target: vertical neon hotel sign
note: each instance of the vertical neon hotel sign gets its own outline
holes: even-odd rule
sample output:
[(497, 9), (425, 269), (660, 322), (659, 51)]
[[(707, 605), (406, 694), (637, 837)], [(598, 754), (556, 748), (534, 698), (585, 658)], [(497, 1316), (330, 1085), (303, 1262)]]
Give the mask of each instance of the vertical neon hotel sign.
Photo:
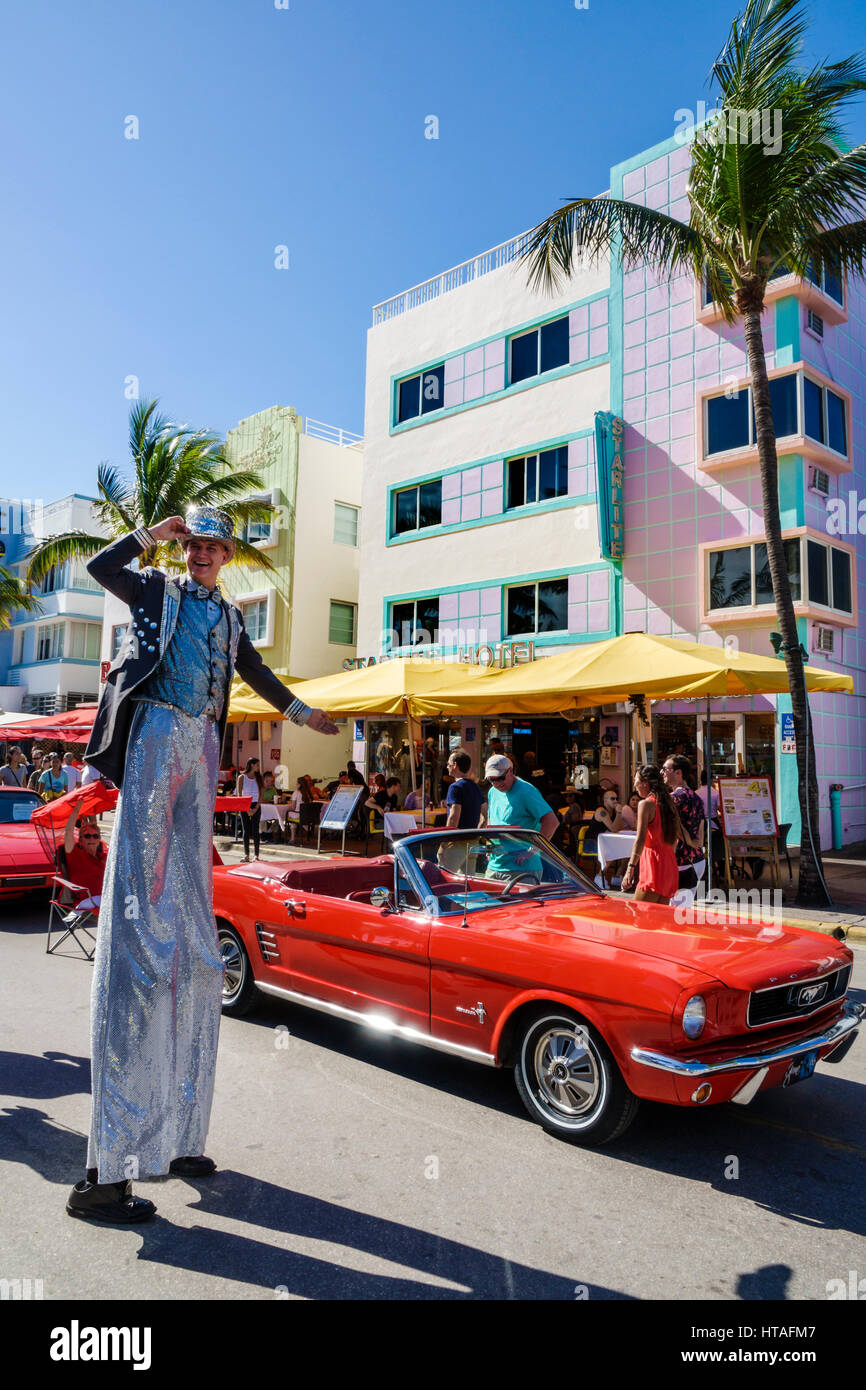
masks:
[(624, 556), (624, 471), (623, 449), (624, 421), (610, 412), (597, 412), (595, 416), (595, 434), (599, 540), (602, 557), (613, 560), (621, 560)]

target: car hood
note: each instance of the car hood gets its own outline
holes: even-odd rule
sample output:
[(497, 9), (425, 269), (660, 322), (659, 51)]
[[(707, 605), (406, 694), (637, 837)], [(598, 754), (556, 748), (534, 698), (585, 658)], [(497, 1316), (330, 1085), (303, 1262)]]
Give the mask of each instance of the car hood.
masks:
[(770, 921), (713, 922), (714, 911), (709, 903), (703, 910), (710, 922), (700, 921), (700, 908), (695, 909), (696, 922), (677, 922), (674, 907), (598, 896), (516, 908), (517, 930), (525, 929), (537, 942), (539, 931), (574, 940), (600, 943), (692, 968), (715, 977), (730, 988), (752, 990), (814, 977), (847, 964), (853, 959), (850, 949), (831, 937)]
[(35, 864), (39, 866), (53, 867), (53, 862), (47, 854), (33, 826), (26, 822), (0, 825), (0, 867), (8, 870), (12, 868)]

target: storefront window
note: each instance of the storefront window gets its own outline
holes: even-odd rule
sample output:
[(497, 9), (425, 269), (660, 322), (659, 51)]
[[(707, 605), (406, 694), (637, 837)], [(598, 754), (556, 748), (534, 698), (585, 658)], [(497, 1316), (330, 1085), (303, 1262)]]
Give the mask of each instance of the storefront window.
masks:
[(747, 774), (775, 776), (775, 724), (773, 716), (769, 714), (747, 713), (745, 717), (745, 770)]
[(369, 783), (377, 772), (386, 778), (397, 777), (400, 782), (404, 800), (412, 786), (411, 765), (411, 753), (408, 728), (406, 720), (395, 719), (379, 721), (368, 719), (366, 728), (367, 740), (367, 766), (366, 775)]
[(689, 758), (694, 770), (698, 767), (697, 730), (696, 716), (686, 716), (665, 715), (653, 719), (654, 741), (654, 763), (660, 767), (670, 755), (681, 755)]

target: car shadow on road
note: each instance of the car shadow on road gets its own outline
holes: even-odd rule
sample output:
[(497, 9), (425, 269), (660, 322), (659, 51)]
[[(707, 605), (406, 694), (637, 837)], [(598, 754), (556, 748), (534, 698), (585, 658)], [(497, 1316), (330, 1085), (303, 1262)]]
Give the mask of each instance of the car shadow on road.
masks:
[[(634, 1124), (621, 1139), (596, 1151), (549, 1139), (560, 1156), (562, 1173), (579, 1177), (579, 1167), (594, 1153), (647, 1169), (699, 1181), (803, 1225), (863, 1234), (866, 1229), (866, 1193), (861, 1180), (865, 1149), (860, 1143), (865, 1089), (827, 1064), (805, 1083), (762, 1093), (746, 1108), (730, 1104), (701, 1108), (642, 1103)], [(537, 1128), (522, 1108), (510, 1071), (477, 1066), (412, 1044), (366, 1032), (355, 1025), (295, 1006), (273, 1008), (270, 1001), (242, 1023), (261, 1026), (271, 1032), (276, 1025), (287, 1025), (295, 1038), (524, 1122), (530, 1135)]]

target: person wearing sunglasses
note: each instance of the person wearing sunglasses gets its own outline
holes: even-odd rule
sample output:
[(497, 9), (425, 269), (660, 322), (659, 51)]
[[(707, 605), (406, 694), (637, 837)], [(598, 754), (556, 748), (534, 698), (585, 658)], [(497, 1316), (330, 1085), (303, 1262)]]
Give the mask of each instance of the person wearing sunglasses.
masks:
[(64, 848), (68, 876), (72, 882), (87, 890), (83, 898), (75, 904), (76, 910), (98, 909), (100, 905), (106, 859), (106, 848), (95, 819), (88, 817), (79, 818), (78, 814), (81, 804), (79, 798), (67, 823), (64, 838)]
[[(517, 827), (539, 832), (550, 841), (559, 825), (559, 817), (534, 785), (516, 776), (511, 761), (507, 755), (495, 755), (487, 759), (485, 776), (490, 788), (487, 803), (487, 823), (489, 827)], [(507, 878), (517, 871), (541, 873), (541, 858), (531, 849), (517, 852), (503, 848), (489, 854), (487, 876)]]

